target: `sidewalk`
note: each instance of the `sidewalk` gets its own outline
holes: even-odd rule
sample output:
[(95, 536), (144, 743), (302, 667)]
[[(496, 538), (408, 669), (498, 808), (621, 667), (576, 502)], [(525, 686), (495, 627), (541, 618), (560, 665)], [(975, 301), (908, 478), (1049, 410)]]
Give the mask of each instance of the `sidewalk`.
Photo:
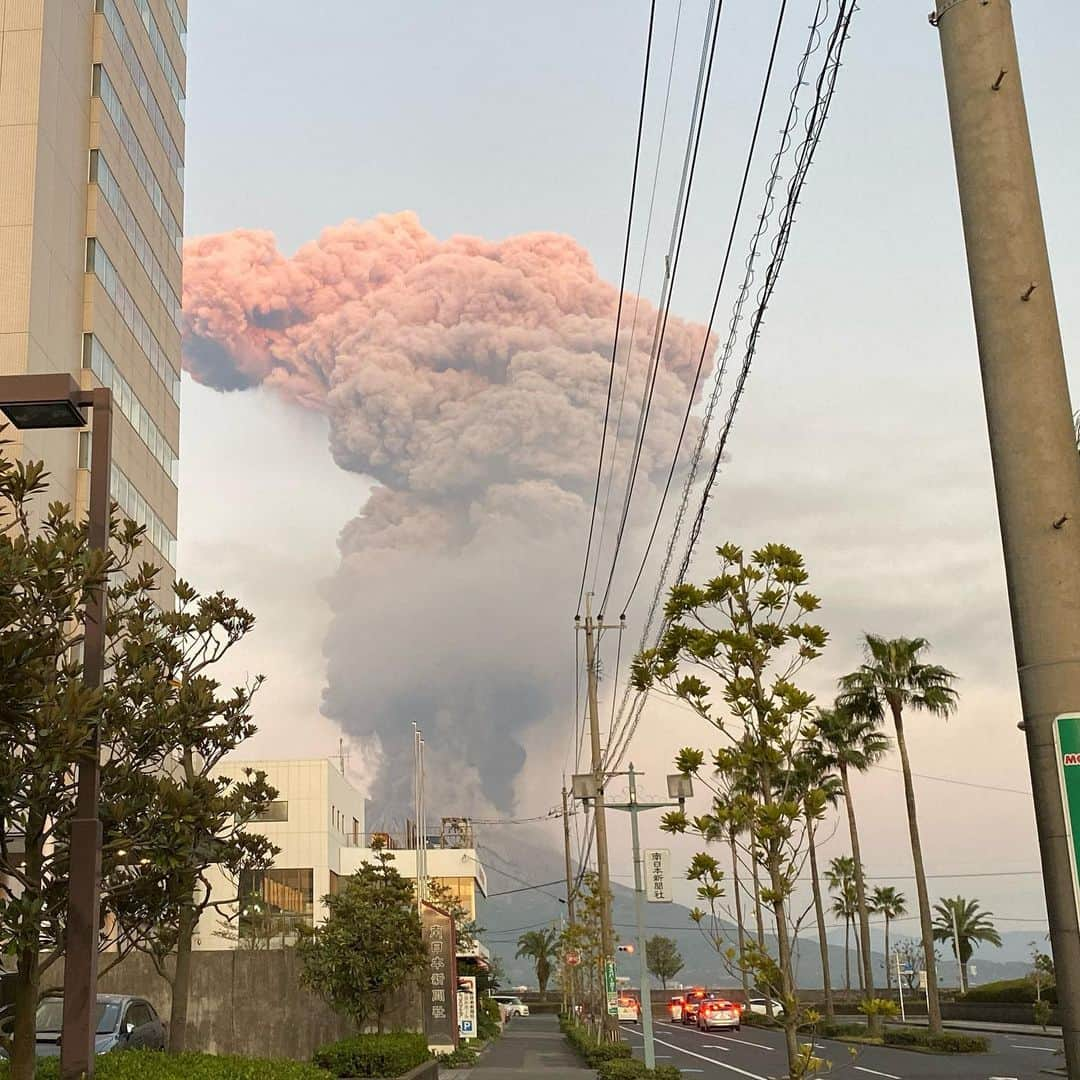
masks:
[(553, 1080), (557, 1077), (573, 1080), (595, 1080), (595, 1070), (583, 1068), (580, 1059), (566, 1042), (558, 1026), (558, 1018), (552, 1014), (515, 1018), (506, 1027), (502, 1036), (483, 1053), (479, 1064), (470, 1070), (447, 1073), (447, 1077), (478, 1080)]

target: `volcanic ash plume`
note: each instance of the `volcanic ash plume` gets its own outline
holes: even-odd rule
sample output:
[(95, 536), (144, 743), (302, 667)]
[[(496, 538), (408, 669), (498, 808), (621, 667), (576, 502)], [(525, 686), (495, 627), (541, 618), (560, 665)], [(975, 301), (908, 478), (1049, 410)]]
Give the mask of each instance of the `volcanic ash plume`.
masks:
[[(481, 814), (513, 806), (515, 780), (525, 762), (520, 737), (533, 724), (550, 724), (553, 763), (563, 752), (571, 708), (571, 627), (605, 404), (617, 291), (599, 278), (585, 250), (565, 236), (535, 233), (493, 243), (463, 235), (439, 242), (410, 212), (332, 227), (289, 259), (279, 252), (272, 233), (241, 230), (189, 241), (185, 256), (185, 366), (195, 379), (222, 392), (266, 385), (303, 407), (326, 412), (336, 464), (374, 480), (371, 497), (340, 535), (341, 563), (328, 594), (333, 611), (323, 711), (356, 737), (377, 736), (382, 761), (379, 797), (389, 809), (408, 805), (412, 720), (423, 726), (428, 746), (428, 801), (433, 811)], [(638, 504), (655, 508), (654, 482), (665, 477), (703, 342), (703, 328), (670, 319), (640, 467)], [(623, 443), (636, 422), (656, 313), (644, 300), (638, 307), (623, 425)], [(626, 477), (617, 473), (611, 502), (618, 507)], [(629, 328), (637, 301), (627, 296), (623, 310)], [(613, 422), (621, 389), (621, 359)]]

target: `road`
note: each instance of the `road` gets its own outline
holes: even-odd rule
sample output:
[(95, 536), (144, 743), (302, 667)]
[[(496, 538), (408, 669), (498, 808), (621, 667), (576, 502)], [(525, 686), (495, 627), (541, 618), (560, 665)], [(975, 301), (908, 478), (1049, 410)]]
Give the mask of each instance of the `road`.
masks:
[[(933, 1055), (882, 1047), (865, 1047), (822, 1039), (817, 1044), (817, 1053), (834, 1064), (829, 1076), (865, 1080), (1035, 1080), (1043, 1075), (1040, 1070), (1062, 1065), (1061, 1040), (1028, 1036), (987, 1034), (992, 1052), (975, 1055)], [(738, 1033), (715, 1031), (706, 1034), (693, 1028), (662, 1021), (655, 1028), (657, 1064), (673, 1064), (693, 1080), (698, 1074), (706, 1080), (731, 1080), (738, 1075), (753, 1080), (772, 1080), (785, 1072), (782, 1032), (745, 1026)], [(637, 1057), (642, 1057), (643, 1038), (640, 1025), (626, 1025), (622, 1028)]]

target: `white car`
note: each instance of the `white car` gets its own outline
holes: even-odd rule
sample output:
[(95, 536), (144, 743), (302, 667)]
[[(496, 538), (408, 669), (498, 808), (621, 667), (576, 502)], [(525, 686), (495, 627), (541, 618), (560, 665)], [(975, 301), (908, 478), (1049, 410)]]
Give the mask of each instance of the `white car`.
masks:
[(698, 1010), (697, 1023), (700, 1030), (708, 1031), (714, 1028), (723, 1028), (736, 1031), (740, 1030), (742, 1013), (739, 1005), (727, 999), (715, 998), (710, 997), (701, 1003)]
[(492, 999), (505, 1008), (508, 1017), (525, 1017), (530, 1015), (529, 1008), (520, 998), (515, 995), (492, 995)]
[(637, 998), (631, 995), (620, 995), (618, 1000), (617, 1013), (617, 1020), (620, 1022), (626, 1022), (639, 1023), (641, 1020), (641, 1003)]
[[(754, 1013), (760, 1015), (767, 1015), (767, 999), (763, 998), (751, 998), (749, 1002), (749, 1010)], [(771, 1002), (774, 1016), (782, 1016), (785, 1010), (782, 1004), (774, 999)]]

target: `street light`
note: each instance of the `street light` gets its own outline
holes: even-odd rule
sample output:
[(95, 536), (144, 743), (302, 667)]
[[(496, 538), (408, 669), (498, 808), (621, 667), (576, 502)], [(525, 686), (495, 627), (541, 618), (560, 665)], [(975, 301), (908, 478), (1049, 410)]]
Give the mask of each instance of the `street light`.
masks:
[[(76, 809), (71, 825), (68, 916), (65, 943), (64, 1001), (61, 1047), (61, 1073), (64, 1080), (94, 1076), (102, 828), (98, 811), (100, 791), (100, 734), (97, 720), (92, 720), (85, 758), (78, 763)], [(71, 375), (61, 374), (0, 375), (0, 409), (17, 429), (30, 430), (86, 427), (86, 409), (93, 412), (88, 536), (90, 549), (107, 550), (110, 537), (111, 501), (110, 497), (112, 398), (109, 388), (83, 390)], [(105, 646), (106, 582), (88, 597), (85, 616), (83, 677), (86, 688), (99, 689), (103, 680)]]

